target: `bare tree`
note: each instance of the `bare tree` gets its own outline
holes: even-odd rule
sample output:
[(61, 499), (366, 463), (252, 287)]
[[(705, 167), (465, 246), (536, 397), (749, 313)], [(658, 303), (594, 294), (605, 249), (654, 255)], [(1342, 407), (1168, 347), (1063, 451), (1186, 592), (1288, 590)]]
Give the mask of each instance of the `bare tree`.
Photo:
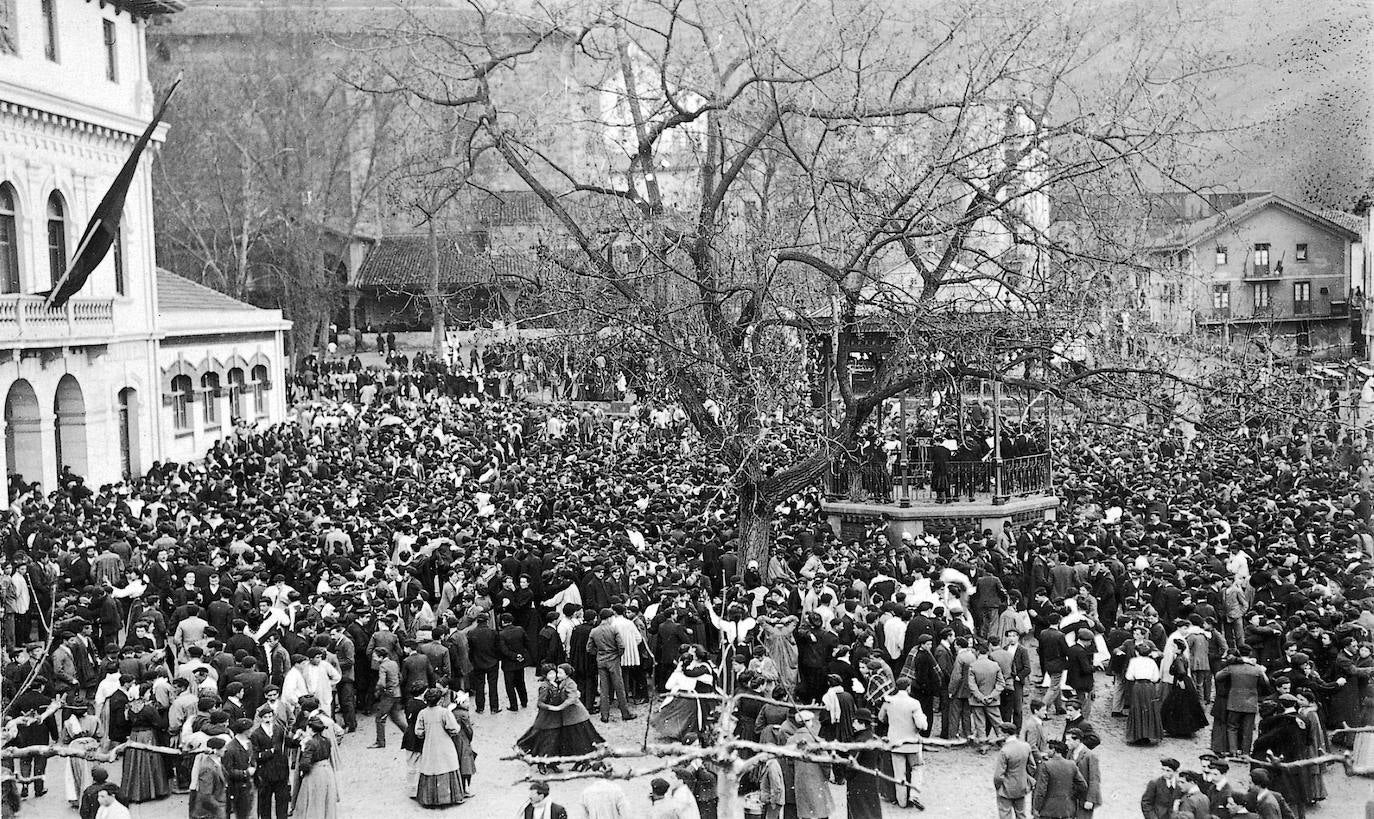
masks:
[[(854, 2), (800, 10), (793, 3), (726, 0), (645, 0), (628, 4), (572, 3), (532, 16), (497, 15), (474, 0), (475, 27), (458, 35), (412, 18), (406, 31), (410, 64), (377, 90), (464, 112), (480, 128), (509, 176), (534, 193), (559, 228), (545, 254), (578, 287), (567, 294), (591, 325), (632, 327), (655, 346), (674, 394), (704, 440), (729, 468), (738, 503), (742, 557), (767, 565), (773, 509), (817, 479), (834, 459), (856, 451), (874, 412), (885, 400), (934, 381), (977, 377), (1078, 402), (1100, 389), (1132, 399), (1158, 372), (1112, 356), (1089, 368), (1061, 354), (1101, 310), (1102, 284), (1138, 263), (1137, 250), (1109, 222), (1056, 231), (1048, 217), (1049, 201), (1092, 189), (1128, 194), (1180, 175), (1182, 141), (1201, 131), (1199, 86), (1211, 69), (1205, 56), (1182, 51), (1172, 34), (1188, 22), (1153, 10), (1147, 23), (1127, 12), (1067, 4)], [(779, 407), (802, 417), (801, 337), (831, 334), (835, 423), (783, 435), (766, 421)], [(863, 390), (854, 389), (856, 333), (874, 325), (894, 338)], [(559, 82), (531, 106), (531, 78), (546, 78), (550, 64), (560, 68)], [(638, 264), (624, 263), (625, 245), (644, 248)]]
[(251, 10), (218, 39), (195, 37), (199, 18), (188, 14), (187, 31), (174, 28), (152, 35), (153, 49), (185, 58), (152, 63), (163, 74), (185, 69), (186, 79), (177, 116), (154, 172), (161, 256), (185, 272), (236, 297), (279, 306), (293, 323), (293, 350), (298, 359), (322, 345), (346, 283), (341, 271), (348, 245), (360, 224), (374, 217), (378, 191), (396, 161), (392, 137), (398, 100), (358, 93), (351, 82), (361, 70), (335, 36), (335, 19), (328, 4), (314, 2)]

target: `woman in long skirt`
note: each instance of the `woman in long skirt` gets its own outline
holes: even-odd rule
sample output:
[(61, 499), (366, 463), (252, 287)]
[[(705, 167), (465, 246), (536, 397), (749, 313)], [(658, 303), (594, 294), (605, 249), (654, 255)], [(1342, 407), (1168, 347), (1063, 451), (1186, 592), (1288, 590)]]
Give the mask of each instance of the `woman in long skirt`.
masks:
[[(68, 695), (64, 708), (68, 714), (61, 724), (59, 738), (62, 743), (75, 749), (97, 750), (100, 743), (100, 721), (91, 711), (89, 702), (81, 691), (72, 691)], [(79, 807), (79, 801), (85, 789), (91, 782), (90, 775), (92, 765), (90, 761), (73, 757), (63, 769), (64, 788), (67, 800), (72, 807)]]
[[(562, 756), (575, 756), (589, 753), (605, 741), (592, 724), (590, 714), (581, 702), (580, 693), (573, 677), (573, 667), (566, 663), (558, 665), (556, 678), (563, 701), (558, 707), (561, 724), (558, 730), (558, 753)], [(579, 763), (578, 767), (586, 767)]]
[(682, 664), (680, 661), (669, 676), (664, 685), (666, 693), (651, 718), (650, 723), (659, 738), (681, 741), (688, 733), (700, 733), (702, 727), (700, 723), (700, 710), (695, 699), (679, 696), (685, 693), (694, 693), (696, 688), (694, 679), (687, 677), (682, 670)]
[(441, 807), (459, 804), (467, 799), (460, 772), (460, 761), (454, 737), (461, 731), (452, 711), (440, 704), (442, 693), (439, 689), (429, 689), (424, 696), (425, 708), (419, 713), (415, 728), (416, 735), (423, 743), (418, 765), (419, 777), (416, 799), (424, 807)]
[(1164, 733), (1171, 737), (1183, 737), (1190, 738), (1199, 730), (1207, 725), (1208, 721), (1197, 693), (1196, 686), (1191, 676), (1185, 646), (1181, 640), (1175, 640), (1177, 653), (1174, 659), (1170, 683), (1161, 683), (1165, 690), (1161, 707), (1161, 723)]
[[(121, 788), (128, 803), (132, 804), (164, 798), (171, 793), (163, 756), (149, 751), (130, 748), (124, 751)], [(167, 717), (152, 700), (150, 686), (142, 696), (130, 701), (127, 707), (128, 720), (131, 731), (129, 741), (157, 745), (160, 732), (166, 733)]]
[[(549, 664), (540, 667), (541, 682), (536, 699), (536, 714), (534, 722), (516, 742), (516, 746), (527, 754), (538, 757), (559, 756), (559, 730), (562, 725), (562, 707), (564, 703), (564, 693), (558, 681), (558, 668)], [(541, 771), (546, 767), (540, 764)]]
[(1160, 741), (1164, 735), (1160, 715), (1161, 697), (1159, 691), (1159, 666), (1150, 655), (1150, 646), (1143, 647), (1137, 644), (1137, 656), (1130, 658), (1125, 676), (1131, 687), (1129, 698), (1129, 711), (1126, 729), (1126, 741), (1131, 744), (1150, 744)]
[(293, 815), (294, 819), (337, 819), (339, 794), (331, 741), (323, 735), (327, 724), (317, 716), (308, 721), (311, 737), (303, 743), (297, 768), (300, 777), (296, 795)]

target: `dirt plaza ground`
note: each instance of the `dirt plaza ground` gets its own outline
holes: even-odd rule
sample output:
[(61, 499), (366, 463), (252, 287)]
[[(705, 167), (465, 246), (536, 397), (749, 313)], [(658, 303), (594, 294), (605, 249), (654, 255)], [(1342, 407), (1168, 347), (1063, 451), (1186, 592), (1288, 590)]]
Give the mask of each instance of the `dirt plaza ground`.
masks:
[[(518, 817), (527, 797), (525, 779), (532, 771), (522, 763), (499, 759), (511, 752), (512, 744), (534, 718), (530, 710), (475, 716), (478, 771), (473, 783), (474, 795), (465, 804), (442, 810), (426, 810), (410, 799), (415, 789), (408, 785), (406, 761), (394, 726), (388, 726), (389, 744), (386, 749), (368, 749), (375, 735), (370, 720), (343, 740), (339, 819), (370, 819), (443, 814), (498, 819)], [(1143, 748), (1124, 745), (1124, 720), (1094, 714), (1093, 723), (1104, 736), (1099, 751), (1104, 802), (1094, 819), (1127, 819), (1140, 816), (1139, 799), (1148, 781), (1158, 774), (1160, 757), (1175, 757), (1188, 769), (1199, 769), (1199, 755), (1207, 751), (1206, 729), (1193, 740), (1166, 739), (1155, 747)], [(924, 813), (884, 804), (884, 815), (971, 819), (996, 816), (992, 777), (995, 754), (984, 756), (969, 748), (943, 748), (928, 753)], [(1307, 815), (1316, 819), (1353, 819), (1364, 816), (1374, 780), (1347, 778), (1338, 766), (1327, 772), (1328, 799)], [(49, 765), (49, 795), (24, 801), (20, 815), (25, 819), (64, 819), (77, 816), (65, 803), (56, 760)], [(646, 706), (640, 706), (635, 722), (596, 723), (608, 741), (618, 746), (638, 746), (644, 739)], [(161, 801), (131, 806), (133, 819), (183, 819), (187, 814), (187, 797), (178, 794)], [(579, 795), (589, 781), (552, 783), (552, 798), (569, 809), (569, 819), (583, 819)], [(649, 778), (621, 782), (635, 818), (649, 816)], [(844, 792), (841, 786), (831, 786), (837, 810), (832, 819), (844, 818)], [(1249, 785), (1244, 767), (1232, 767), (1232, 782)], [(1052, 736), (1063, 730), (1061, 717), (1051, 722)], [(624, 760), (617, 765), (632, 768), (635, 760)], [(1099, 689), (1111, 684), (1099, 674)]]

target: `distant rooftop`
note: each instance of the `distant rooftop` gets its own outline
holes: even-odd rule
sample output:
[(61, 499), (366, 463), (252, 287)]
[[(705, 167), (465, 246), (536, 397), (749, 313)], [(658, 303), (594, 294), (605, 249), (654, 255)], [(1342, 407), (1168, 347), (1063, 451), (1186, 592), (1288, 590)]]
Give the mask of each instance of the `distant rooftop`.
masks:
[(257, 310), (258, 308), (166, 270), (159, 267), (157, 271), (157, 283), (158, 291), (157, 304), (159, 312), (204, 310), (209, 311), (235, 310), (233, 311)]
[[(384, 288), (408, 292), (421, 292), (429, 285), (432, 265), (427, 235), (401, 235), (384, 237), (372, 249), (360, 267), (357, 278), (359, 286)], [(533, 254), (503, 253), (496, 254), (468, 247), (466, 240), (471, 234), (456, 234), (438, 237), (441, 284), (449, 285), (487, 284), (500, 279), (516, 279), (533, 282), (540, 264)]]

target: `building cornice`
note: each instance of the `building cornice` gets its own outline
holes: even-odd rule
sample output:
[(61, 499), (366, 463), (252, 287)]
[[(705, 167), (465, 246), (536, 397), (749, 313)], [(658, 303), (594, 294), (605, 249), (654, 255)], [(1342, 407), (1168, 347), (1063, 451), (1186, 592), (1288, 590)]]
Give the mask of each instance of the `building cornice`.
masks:
[[(0, 112), (39, 123), (49, 123), (71, 132), (89, 134), (96, 137), (119, 142), (134, 142), (147, 126), (149, 121), (103, 111), (39, 91), (21, 88), (0, 81)], [(154, 131), (153, 142), (164, 141), (169, 125), (164, 122)]]

